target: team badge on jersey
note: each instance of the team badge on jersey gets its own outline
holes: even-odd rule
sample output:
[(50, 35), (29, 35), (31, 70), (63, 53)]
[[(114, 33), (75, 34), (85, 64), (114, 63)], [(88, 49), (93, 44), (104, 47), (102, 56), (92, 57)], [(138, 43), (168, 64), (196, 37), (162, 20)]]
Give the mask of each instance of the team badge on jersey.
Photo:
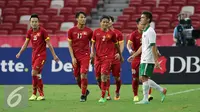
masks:
[(86, 33), (84, 30), (83, 35), (87, 35), (87, 31)]
[(40, 33), (37, 33), (38, 38), (40, 35)]
[(107, 38), (111, 38), (111, 35), (107, 34), (106, 37)]

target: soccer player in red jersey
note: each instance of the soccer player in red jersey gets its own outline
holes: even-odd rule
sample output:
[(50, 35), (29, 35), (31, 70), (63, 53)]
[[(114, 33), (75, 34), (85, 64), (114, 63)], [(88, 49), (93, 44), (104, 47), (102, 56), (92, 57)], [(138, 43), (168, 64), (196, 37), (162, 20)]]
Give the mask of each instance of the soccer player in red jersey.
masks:
[(101, 89), (101, 97), (99, 101), (101, 103), (102, 103), (106, 102), (105, 93), (106, 95), (107, 83), (106, 85), (110, 72), (112, 63), (115, 53), (116, 52), (112, 51), (113, 45), (114, 42), (116, 47), (118, 54), (119, 52), (119, 58), (122, 62), (123, 60), (123, 58), (121, 53), (120, 50), (118, 42), (116, 38), (116, 34), (111, 30), (110, 30), (108, 26), (109, 24), (109, 17), (107, 16), (102, 16), (100, 20), (100, 28), (96, 29), (93, 34), (92, 41), (92, 47), (91, 58), (93, 59), (95, 53), (95, 61), (94, 66), (96, 78)]
[[(112, 74), (114, 77), (115, 78), (116, 90), (115, 92), (116, 94), (114, 98), (114, 100), (119, 100), (120, 98), (120, 92), (121, 82), (122, 84), (120, 77), (121, 67), (121, 63), (119, 59), (119, 54), (116, 49), (114, 43), (113, 45), (113, 50), (111, 51), (114, 51), (115, 57), (113, 61), (112, 62), (111, 68)], [(115, 29), (114, 29), (113, 25), (114, 19), (112, 16), (109, 16), (110, 20), (109, 21), (109, 29), (113, 31), (114, 33), (115, 31), (117, 41), (119, 42), (119, 45), (121, 53), (123, 52), (124, 48), (124, 40), (122, 34), (119, 30)], [(110, 85), (110, 78), (108, 78), (107, 85), (107, 89), (108, 93), (107, 100), (111, 100), (109, 89)]]
[[(33, 93), (29, 100), (44, 100), (43, 84), (41, 74), (44, 64), (46, 60), (46, 44), (47, 44), (53, 56), (53, 58), (55, 61), (59, 61), (59, 59), (55, 53), (55, 52), (50, 42), (50, 38), (47, 33), (45, 29), (43, 27), (39, 26), (39, 19), (38, 15), (34, 14), (32, 14), (30, 18), (30, 26), (31, 26), (30, 30), (28, 30), (27, 34), (26, 39), (21, 49), (16, 56), (16, 58), (19, 58), (22, 53), (27, 47), (30, 41), (31, 41), (32, 45), (32, 79)], [(37, 92), (38, 89), (39, 95), (38, 97), (36, 96)]]
[[(128, 40), (127, 47), (128, 50), (131, 55), (139, 49), (141, 45), (142, 31), (143, 33), (144, 25), (140, 22), (140, 18), (139, 18), (136, 20), (137, 26), (138, 29), (132, 32)], [(136, 56), (132, 62), (131, 64), (132, 68), (132, 89), (134, 94), (134, 98), (133, 101), (139, 101), (138, 93), (139, 81), (139, 69), (141, 54), (137, 56)], [(149, 89), (149, 101), (153, 99), (154, 98), (150, 95), (151, 93), (151, 89)]]
[(89, 67), (90, 57), (90, 42), (92, 37), (93, 31), (89, 28), (85, 26), (86, 22), (86, 14), (83, 12), (79, 12), (77, 13), (76, 14), (76, 19), (78, 23), (77, 26), (75, 26), (68, 31), (68, 36), (69, 50), (71, 57), (74, 70), (74, 75), (79, 87), (81, 88), (82, 92), (81, 99), (80, 97), (80, 102), (85, 102), (89, 93), (89, 90), (87, 90), (88, 83), (87, 76), (88, 71)]

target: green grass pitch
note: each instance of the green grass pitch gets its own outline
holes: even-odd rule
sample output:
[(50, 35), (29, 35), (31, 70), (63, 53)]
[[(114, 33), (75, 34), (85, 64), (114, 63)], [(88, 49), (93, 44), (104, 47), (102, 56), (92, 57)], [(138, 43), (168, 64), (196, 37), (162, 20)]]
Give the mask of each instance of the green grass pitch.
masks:
[[(89, 85), (88, 88), (90, 91), (87, 102), (79, 102), (80, 94), (80, 90), (77, 85), (44, 85), (44, 88), (46, 100), (44, 101), (29, 101), (27, 106), (23, 108), (5, 108), (4, 103), (4, 86), (0, 84), (0, 112), (200, 112), (200, 89), (194, 91), (173, 95), (167, 96), (164, 103), (159, 102), (161, 97), (159, 92), (153, 89), (152, 94), (155, 98), (147, 105), (135, 105), (133, 101), (133, 95), (131, 85), (122, 85), (121, 90), (121, 100), (117, 101), (112, 100), (105, 103), (98, 103), (100, 96), (100, 91), (97, 85)], [(200, 88), (200, 85), (161, 85), (168, 89), (168, 94), (174, 93), (187, 90)], [(115, 85), (112, 85), (110, 90), (113, 99), (114, 95)], [(142, 91), (140, 85), (139, 94), (140, 100), (142, 97)], [(28, 91), (30, 97), (31, 94), (31, 84)]]

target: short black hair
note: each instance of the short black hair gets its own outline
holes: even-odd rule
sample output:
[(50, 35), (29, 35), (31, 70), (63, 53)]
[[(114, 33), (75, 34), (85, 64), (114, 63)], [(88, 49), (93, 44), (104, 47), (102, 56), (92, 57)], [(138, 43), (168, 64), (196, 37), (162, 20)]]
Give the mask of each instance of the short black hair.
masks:
[(86, 17), (87, 16), (85, 12), (80, 12), (82, 11), (76, 13), (75, 18), (77, 18), (81, 15), (79, 14), (82, 14)]
[(31, 20), (31, 18), (38, 18), (39, 21), (39, 16), (36, 14), (32, 14), (29, 20)]
[(143, 14), (149, 19), (150, 19), (149, 23), (151, 23), (153, 17), (151, 12), (147, 11), (145, 11), (141, 13)]
[(138, 18), (137, 17), (136, 22), (138, 25), (139, 23), (141, 19), (142, 18)]
[(110, 19), (113, 23), (114, 21), (114, 17), (113, 16), (109, 16)]
[(110, 20), (109, 16), (105, 15), (104, 15), (100, 18), (100, 22), (104, 19), (106, 19)]

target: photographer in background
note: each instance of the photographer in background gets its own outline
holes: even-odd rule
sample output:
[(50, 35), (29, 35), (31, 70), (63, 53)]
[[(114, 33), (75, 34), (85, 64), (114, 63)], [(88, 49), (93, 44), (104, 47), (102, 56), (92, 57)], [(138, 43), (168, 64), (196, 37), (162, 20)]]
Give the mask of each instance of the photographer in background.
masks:
[(190, 18), (186, 18), (182, 17), (185, 15), (182, 14), (180, 14), (178, 15), (179, 25), (176, 26), (174, 30), (174, 35), (173, 33), (174, 40), (176, 44), (176, 46), (195, 46), (195, 40), (192, 35), (193, 30), (192, 23)]

